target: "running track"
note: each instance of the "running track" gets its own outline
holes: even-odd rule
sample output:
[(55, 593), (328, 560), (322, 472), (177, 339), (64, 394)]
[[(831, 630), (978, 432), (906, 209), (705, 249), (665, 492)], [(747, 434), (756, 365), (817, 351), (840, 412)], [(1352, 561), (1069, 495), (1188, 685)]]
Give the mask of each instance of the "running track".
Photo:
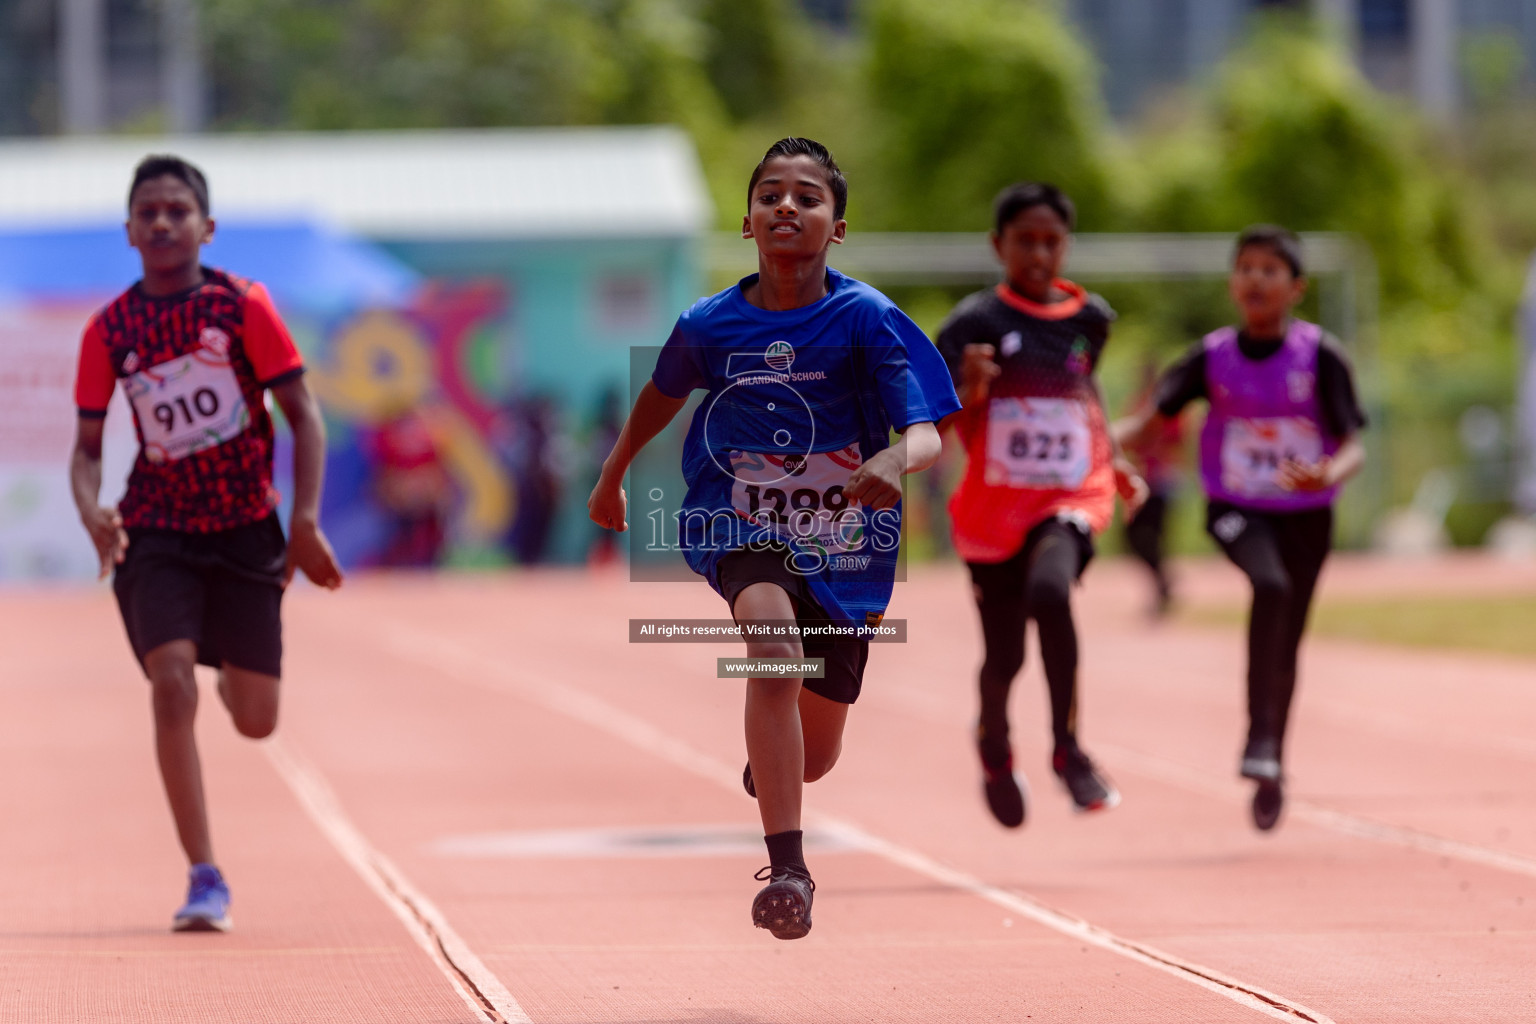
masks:
[[(1139, 617), (1143, 583), (1128, 564), (1094, 565), (1078, 604), (1084, 647), (1083, 741), (1121, 785), (1124, 805), (1099, 817), (1074, 817), (1046, 768), (1045, 697), (1034, 650), (1013, 702), (1019, 762), (1033, 783), (1029, 825), (1018, 833), (995, 827), (982, 805), (969, 737), (977, 632), (962, 575), (951, 566), (913, 571), (891, 610), (912, 623), (910, 644), (877, 646), (838, 769), (807, 792), (818, 892), (812, 936), (784, 944), (749, 926), (747, 910), (763, 855), (752, 802), (741, 791), (740, 683), (711, 678), (728, 646), (627, 644), (629, 616), (719, 617), (718, 601), (700, 585), (628, 585), (619, 574), (527, 573), (499, 577), (355, 578), (336, 596), (298, 587), (289, 599), (286, 716), (274, 743), (241, 741), (206, 688), (200, 726), (217, 850), (235, 892), (233, 935), (172, 935), (165, 930), (185, 879), (153, 765), (147, 702), (106, 589), (0, 592), (6, 651), (0, 701), (0, 1022), (588, 1022), (742, 1024), (776, 1021), (1536, 1022), (1536, 661), (1308, 641), (1290, 758), (1292, 806), (1278, 833), (1261, 837), (1247, 823), (1247, 787), (1233, 777), (1241, 727), (1241, 641), (1236, 631), (1150, 626)], [(1398, 566), (1341, 559), (1322, 586), (1352, 592), (1536, 587), (1536, 572), (1469, 560)], [(1212, 562), (1185, 568), (1190, 591), (1210, 600), (1242, 600), (1235, 572)]]

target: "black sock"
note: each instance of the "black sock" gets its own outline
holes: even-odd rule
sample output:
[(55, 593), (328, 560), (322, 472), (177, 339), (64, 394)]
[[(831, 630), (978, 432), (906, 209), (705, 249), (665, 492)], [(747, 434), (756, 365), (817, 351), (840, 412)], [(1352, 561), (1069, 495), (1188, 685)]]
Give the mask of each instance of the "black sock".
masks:
[(804, 861), (802, 844), (803, 830), (792, 830), (764, 836), (770, 860), (774, 874), (786, 869), (793, 869), (810, 877)]

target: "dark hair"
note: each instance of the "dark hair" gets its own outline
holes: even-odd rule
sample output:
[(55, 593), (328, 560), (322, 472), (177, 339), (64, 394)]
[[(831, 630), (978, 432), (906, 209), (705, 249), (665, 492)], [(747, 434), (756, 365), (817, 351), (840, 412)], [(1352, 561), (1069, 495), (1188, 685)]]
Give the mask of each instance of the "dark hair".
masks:
[(749, 181), (748, 198), (750, 204), (751, 196), (769, 161), (779, 157), (810, 156), (825, 170), (834, 200), (834, 217), (839, 220), (843, 219), (847, 208), (848, 188), (846, 179), (829, 150), (819, 142), (799, 137), (786, 137), (774, 143), (754, 170)]
[(130, 210), (134, 194), (139, 186), (145, 182), (167, 175), (180, 179), (192, 191), (202, 213), (206, 217), (210, 212), (209, 188), (205, 177), (199, 169), (182, 158), (173, 155), (160, 154), (145, 156), (136, 167), (128, 196)]
[(1059, 215), (1070, 231), (1075, 229), (1076, 215), (1074, 204), (1059, 188), (1047, 183), (1030, 182), (1011, 185), (1000, 192), (994, 201), (995, 234), (1001, 235), (1009, 223), (1022, 212), (1032, 207), (1042, 205), (1051, 209)]
[(1296, 234), (1288, 229), (1275, 225), (1261, 224), (1248, 227), (1240, 233), (1234, 251), (1234, 260), (1246, 249), (1252, 247), (1265, 247), (1288, 265), (1294, 277), (1305, 277), (1301, 240)]

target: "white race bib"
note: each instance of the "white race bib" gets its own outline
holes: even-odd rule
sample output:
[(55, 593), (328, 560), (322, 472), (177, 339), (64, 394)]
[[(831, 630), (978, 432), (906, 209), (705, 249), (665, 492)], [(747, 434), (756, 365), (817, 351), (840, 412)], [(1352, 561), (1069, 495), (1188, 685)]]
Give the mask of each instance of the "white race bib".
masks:
[(204, 348), (158, 364), (125, 379), (125, 392), (136, 413), (143, 436), (145, 457), (153, 463), (171, 462), (227, 442), (247, 429), (251, 418), (239, 382), (227, 356)]
[(732, 503), (737, 511), (753, 521), (774, 526), (779, 534), (834, 554), (860, 546), (864, 534), (862, 504), (847, 497), (844, 490), (851, 475), (863, 462), (856, 444), (836, 452), (816, 453), (805, 456), (731, 451)]
[(990, 485), (1023, 488), (1076, 489), (1085, 481), (1091, 468), (1092, 442), (1088, 407), (1080, 400), (1061, 398), (1013, 398), (992, 398), (989, 404), (985, 480)]
[(1280, 468), (1287, 459), (1305, 463), (1316, 463), (1323, 455), (1322, 439), (1315, 423), (1309, 419), (1300, 417), (1274, 417), (1270, 418), (1235, 418), (1228, 421), (1223, 434), (1221, 449), (1222, 486), (1229, 492), (1250, 497), (1273, 497), (1292, 493), (1280, 486), (1278, 479)]

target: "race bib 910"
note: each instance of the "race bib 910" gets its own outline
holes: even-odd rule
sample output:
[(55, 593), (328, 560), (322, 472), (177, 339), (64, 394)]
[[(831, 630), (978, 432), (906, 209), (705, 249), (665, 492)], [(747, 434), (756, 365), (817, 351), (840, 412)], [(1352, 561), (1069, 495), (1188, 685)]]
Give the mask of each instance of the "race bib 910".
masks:
[(989, 404), (984, 480), (990, 485), (1023, 488), (1075, 489), (1081, 486), (1090, 471), (1092, 454), (1089, 409), (1083, 401), (1063, 398), (1009, 398), (992, 398)]
[(1279, 471), (1287, 459), (1309, 464), (1319, 461), (1324, 453), (1322, 439), (1315, 422), (1303, 417), (1274, 417), (1270, 418), (1241, 418), (1229, 420), (1224, 429), (1221, 448), (1222, 486), (1229, 492), (1250, 497), (1273, 497), (1290, 493), (1279, 484)]
[(733, 507), (739, 514), (762, 525), (774, 527), (779, 534), (834, 554), (856, 548), (863, 542), (864, 522), (861, 504), (844, 493), (850, 476), (863, 462), (856, 444), (834, 452), (784, 455), (736, 450), (730, 451)]
[(250, 426), (250, 414), (235, 373), (226, 354), (220, 354), (204, 347), (193, 352), (155, 365), (124, 380), (125, 392), (135, 411), (143, 437), (145, 458), (156, 463), (175, 461), (233, 439)]

